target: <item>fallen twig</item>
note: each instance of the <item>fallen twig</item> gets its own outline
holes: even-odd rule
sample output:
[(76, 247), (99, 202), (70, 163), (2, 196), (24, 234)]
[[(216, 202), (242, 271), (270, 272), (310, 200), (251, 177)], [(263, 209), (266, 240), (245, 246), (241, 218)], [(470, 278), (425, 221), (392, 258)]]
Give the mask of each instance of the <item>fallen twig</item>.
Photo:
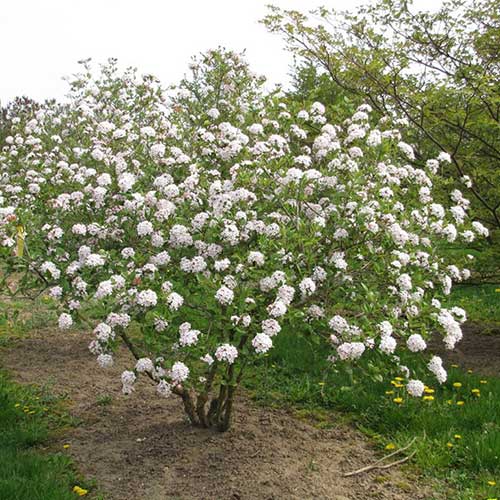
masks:
[(377, 469), (387, 469), (396, 465), (401, 464), (411, 459), (415, 455), (416, 451), (414, 451), (409, 455), (399, 460), (392, 462), (388, 464), (381, 464), (386, 460), (391, 457), (401, 453), (407, 450), (415, 441), (417, 437), (414, 437), (407, 445), (383, 457), (372, 464), (351, 472), (344, 473), (343, 476), (348, 477), (372, 470)]

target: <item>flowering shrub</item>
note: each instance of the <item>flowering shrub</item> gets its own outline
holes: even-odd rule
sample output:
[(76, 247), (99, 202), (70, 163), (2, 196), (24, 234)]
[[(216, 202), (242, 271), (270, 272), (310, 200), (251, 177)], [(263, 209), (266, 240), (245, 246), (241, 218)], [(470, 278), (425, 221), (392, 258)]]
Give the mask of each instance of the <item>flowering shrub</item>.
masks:
[[(355, 361), (368, 351), (379, 352), (381, 361), (397, 365), (408, 377), (408, 393), (419, 398), (425, 386), (399, 363), (399, 353), (425, 351), (430, 331), (443, 331), (445, 346), (452, 349), (461, 336), (460, 324), (466, 319), (462, 308), (443, 309), (438, 297), (449, 294), (453, 282), (469, 276), (460, 263), (449, 264), (440, 257), (439, 242), (469, 241), (487, 232), (479, 222), (467, 223), (468, 202), (458, 190), (451, 193), (451, 209), (432, 201), (432, 180), (447, 155), (421, 163), (389, 119), (370, 125), (370, 106), (361, 106), (346, 124), (328, 124), (323, 104), (316, 103), (306, 110), (289, 110), (279, 92), (264, 95), (259, 78), (252, 75), (238, 54), (215, 50), (192, 62), (193, 78), (184, 80), (170, 97), (152, 76), (138, 77), (133, 70), (120, 74), (113, 60), (95, 78), (86, 61), (83, 73), (74, 77), (66, 104), (47, 104), (31, 116), (13, 119), (13, 131), (1, 153), (0, 238), (5, 272), (26, 273), (19, 286), (41, 286), (60, 303), (59, 328), (65, 329), (81, 318), (84, 307), (98, 318), (90, 348), (103, 368), (112, 365), (117, 346), (124, 342), (138, 361), (122, 374), (123, 393), (134, 391), (140, 373), (155, 381), (159, 396), (179, 395), (192, 424), (224, 430), (229, 427), (234, 394), (249, 363), (270, 350), (285, 321), (301, 326), (331, 348), (331, 363)], [(447, 378), (440, 358), (429, 356), (428, 368), (441, 383)]]

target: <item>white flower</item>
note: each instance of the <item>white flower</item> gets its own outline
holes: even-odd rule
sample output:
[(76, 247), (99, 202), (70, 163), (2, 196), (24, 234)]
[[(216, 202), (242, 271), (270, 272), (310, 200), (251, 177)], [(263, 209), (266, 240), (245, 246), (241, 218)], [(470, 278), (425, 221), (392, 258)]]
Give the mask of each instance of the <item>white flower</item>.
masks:
[(105, 323), (102, 322), (97, 325), (93, 331), (94, 334), (99, 342), (105, 343), (106, 342), (113, 338), (113, 334), (111, 326)]
[(164, 144), (155, 144), (150, 147), (150, 152), (152, 157), (155, 158), (162, 158), (165, 154), (165, 149), (166, 149)]
[(380, 350), (386, 354), (391, 354), (395, 351), (397, 343), (395, 338), (390, 336), (384, 336), (381, 341), (379, 345)]
[(224, 361), (229, 364), (233, 364), (238, 356), (238, 352), (237, 348), (232, 345), (228, 344), (223, 344), (216, 349), (215, 356), (218, 361)]
[(270, 315), (274, 317), (280, 317), (285, 315), (287, 311), (287, 306), (282, 300), (278, 299), (273, 303), (268, 306), (267, 310)]
[(407, 345), (408, 349), (412, 352), (417, 352), (425, 350), (427, 346), (426, 342), (420, 334), (412, 334), (407, 340)]
[(334, 331), (339, 334), (341, 334), (348, 328), (348, 324), (346, 320), (341, 316), (339, 315), (335, 315), (334, 317), (330, 319), (329, 323), (328, 323), (330, 328)]
[(415, 397), (420, 397), (423, 395), (424, 391), (425, 388), (424, 383), (419, 380), (410, 380), (407, 384), (406, 388), (408, 393), (412, 396)]
[(222, 305), (227, 305), (231, 304), (234, 298), (234, 293), (231, 289), (226, 286), (221, 286), (217, 291), (215, 295), (216, 300)]
[(139, 236), (143, 236), (151, 234), (153, 231), (153, 226), (151, 222), (147, 221), (143, 221), (137, 224), (137, 233)]
[(176, 383), (180, 383), (187, 379), (190, 373), (189, 369), (184, 363), (180, 362), (175, 362), (170, 371), (170, 378)]
[(182, 296), (174, 292), (171, 292), (167, 297), (167, 305), (168, 303), (170, 309), (174, 311), (178, 310), (183, 304), (184, 300)]
[[(282, 285), (278, 290), (278, 294), (277, 294), (279, 301), (282, 301), (286, 306), (290, 305), (293, 300), (295, 293), (295, 289), (292, 287), (288, 285)], [(278, 280), (278, 278), (275, 274), (274, 272), (272, 279), (275, 284)]]
[(473, 221), (472, 224), (473, 230), (479, 235), (484, 237), (488, 237), (489, 235), (489, 231), (484, 225), (477, 221)]
[(263, 320), (261, 324), (262, 329), (263, 333), (264, 333), (270, 337), (277, 335), (281, 330), (281, 326), (279, 324), (275, 319), (269, 318), (270, 319)]
[(152, 361), (148, 358), (139, 358), (141, 359), (137, 360), (135, 368), (137, 372), (142, 373), (147, 372), (152, 373), (154, 369), (154, 366)]
[(323, 115), (325, 112), (325, 107), (322, 103), (318, 102), (315, 102), (311, 105), (310, 112), (313, 114)]
[(156, 134), (156, 132), (153, 127), (149, 126), (144, 126), (146, 127), (142, 127), (140, 130), (141, 135), (143, 135), (147, 137), (154, 137)]
[(441, 152), (438, 157), (437, 160), (440, 162), (445, 162), (449, 163), (451, 162), (451, 158), (450, 154), (445, 152)]
[(85, 225), (83, 224), (75, 224), (72, 226), (72, 230), (73, 234), (78, 235), (85, 235), (87, 231), (87, 229)]
[(305, 278), (299, 283), (299, 288), (301, 292), (303, 297), (307, 297), (313, 294), (316, 290), (316, 283), (310, 278)]
[(437, 356), (433, 356), (428, 364), (428, 368), (436, 377), (439, 383), (444, 383), (447, 378), (447, 374), (445, 370), (442, 365), (442, 359)]
[(157, 302), (157, 293), (152, 290), (143, 290), (137, 294), (137, 302), (140, 306), (147, 307), (151, 307), (156, 306)]
[(399, 276), (396, 281), (399, 288), (403, 291), (407, 291), (411, 290), (412, 286), (412, 282), (411, 278), (408, 274), (404, 273)]
[(118, 186), (122, 192), (127, 192), (131, 190), (134, 185), (136, 181), (135, 176), (131, 173), (127, 172), (123, 172), (118, 178)]
[(393, 331), (393, 328), (391, 324), (387, 321), (382, 321), (378, 326), (379, 329), (382, 337), (392, 335)]
[(125, 394), (129, 394), (134, 390), (133, 385), (135, 383), (136, 379), (136, 375), (131, 371), (124, 371), (121, 376), (122, 386), (122, 392)]
[(188, 323), (181, 324), (179, 329), (180, 335), (179, 344), (182, 346), (190, 346), (195, 344), (198, 342), (198, 338), (201, 332), (198, 330), (191, 329), (191, 325)]
[(172, 389), (171, 385), (167, 382), (164, 380), (160, 380), (160, 381), (157, 386), (156, 390), (158, 394), (162, 397), (167, 398), (171, 395)]
[(54, 298), (61, 298), (63, 290), (62, 287), (58, 286), (53, 286), (49, 291), (49, 295)]
[(68, 329), (73, 325), (73, 321), (72, 317), (68, 314), (66, 313), (62, 313), (59, 317), (58, 321), (58, 325), (60, 329)]
[(89, 267), (100, 267), (104, 265), (105, 264), (105, 260), (104, 259), (101, 255), (97, 254), (91, 254), (86, 257), (85, 261), (85, 265)]
[(265, 353), (271, 349), (273, 345), (271, 337), (265, 333), (259, 333), (252, 339), (252, 345), (257, 353), (260, 354)]
[(253, 265), (260, 266), (264, 265), (265, 261), (264, 255), (260, 252), (256, 251), (251, 251), (248, 256), (247, 261), (250, 265)]
[(102, 368), (107, 368), (112, 367), (114, 363), (113, 358), (111, 355), (107, 354), (100, 354), (97, 358), (98, 365)]
[(207, 111), (207, 114), (210, 118), (215, 120), (215, 119), (219, 118), (220, 114), (220, 113), (216, 108), (212, 108)]
[(344, 343), (340, 344), (337, 348), (337, 354), (341, 360), (349, 360), (347, 359), (353, 360), (357, 359), (361, 357), (365, 350), (365, 345), (361, 342), (354, 342), (350, 343)]
[(211, 355), (207, 353), (207, 354), (201, 357), (200, 360), (208, 364), (209, 366), (213, 364), (214, 360), (212, 356)]

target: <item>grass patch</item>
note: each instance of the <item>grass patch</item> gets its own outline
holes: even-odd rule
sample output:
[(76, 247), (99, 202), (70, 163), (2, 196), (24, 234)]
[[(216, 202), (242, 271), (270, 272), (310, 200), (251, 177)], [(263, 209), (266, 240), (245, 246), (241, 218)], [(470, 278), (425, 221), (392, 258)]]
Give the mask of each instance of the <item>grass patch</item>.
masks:
[(10, 341), (25, 337), (30, 331), (45, 328), (49, 325), (53, 325), (57, 324), (57, 316), (56, 311), (50, 308), (50, 299), (42, 296), (32, 300), (28, 299), (10, 298), (3, 298), (0, 302), (0, 346), (8, 346)]
[(307, 416), (320, 426), (333, 425), (334, 417), (326, 418), (324, 410), (340, 411), (341, 418), (352, 422), (373, 439), (380, 451), (402, 447), (416, 436), (414, 463), (426, 477), (438, 479), (438, 486), (444, 490), (435, 497), (459, 500), (474, 500), (500, 497), (499, 485), (490, 484), (500, 475), (500, 379), (482, 377), (462, 370), (455, 365), (450, 368), (448, 381), (440, 388), (435, 382), (427, 388), (426, 400), (407, 397), (402, 381), (392, 378), (378, 380), (361, 375), (371, 370), (368, 358), (352, 371), (334, 371), (326, 360), (327, 354), (312, 348), (308, 341), (289, 332), (282, 332), (276, 339), (275, 347), (247, 381), (247, 387), (258, 401), (268, 405), (293, 405), (301, 416)]
[(79, 496), (73, 491), (74, 485), (87, 489), (81, 478), (77, 475), (70, 459), (63, 451), (56, 453), (46, 453), (41, 450), (42, 445), (47, 444), (52, 433), (57, 429), (61, 429), (70, 423), (62, 402), (45, 391), (18, 385), (12, 382), (5, 373), (0, 372), (0, 500), (73, 500)]

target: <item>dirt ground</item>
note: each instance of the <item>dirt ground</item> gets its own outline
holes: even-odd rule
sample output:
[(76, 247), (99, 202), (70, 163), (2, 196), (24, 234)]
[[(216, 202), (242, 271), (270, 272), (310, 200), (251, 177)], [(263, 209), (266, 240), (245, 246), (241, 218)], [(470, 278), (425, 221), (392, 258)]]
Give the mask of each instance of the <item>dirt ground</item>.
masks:
[[(341, 474), (374, 462), (377, 458), (367, 439), (344, 423), (327, 430), (319, 429), (280, 410), (260, 408), (242, 397), (238, 402), (233, 428), (225, 434), (190, 427), (184, 418), (178, 399), (160, 400), (144, 379), (141, 389), (130, 396), (121, 396), (119, 376), (126, 365), (126, 354), (117, 357), (119, 361), (111, 370), (101, 370), (87, 348), (90, 338), (87, 334), (77, 333), (72, 334), (44, 331), (18, 342), (12, 347), (2, 352), (3, 364), (20, 383), (51, 383), (51, 391), (57, 394), (66, 394), (71, 402), (70, 413), (82, 422), (78, 427), (70, 428), (53, 447), (61, 452), (63, 443), (70, 443), (68, 451), (86, 478), (95, 480), (106, 499), (117, 500), (211, 499), (224, 500), (316, 499), (349, 500), (380, 499), (397, 500), (429, 498), (424, 487), (407, 472), (396, 468), (346, 478)], [(103, 404), (109, 395), (113, 398), (109, 404)]]

